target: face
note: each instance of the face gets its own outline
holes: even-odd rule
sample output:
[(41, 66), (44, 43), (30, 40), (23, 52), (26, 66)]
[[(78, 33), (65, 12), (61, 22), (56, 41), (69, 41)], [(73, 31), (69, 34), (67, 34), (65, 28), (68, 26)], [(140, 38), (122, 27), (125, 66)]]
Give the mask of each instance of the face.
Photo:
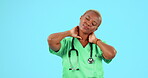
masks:
[(89, 34), (97, 30), (97, 29), (101, 22), (99, 18), (97, 17), (99, 17), (95, 12), (91, 11), (89, 12), (85, 13), (87, 14), (82, 15), (80, 19), (80, 23), (79, 27), (82, 32), (86, 34)]

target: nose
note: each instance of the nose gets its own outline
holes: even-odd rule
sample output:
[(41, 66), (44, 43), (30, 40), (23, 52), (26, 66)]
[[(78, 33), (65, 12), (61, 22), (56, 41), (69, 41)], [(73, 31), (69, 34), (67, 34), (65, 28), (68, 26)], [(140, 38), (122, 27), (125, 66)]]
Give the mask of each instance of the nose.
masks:
[(93, 26), (91, 25), (91, 21), (88, 21), (86, 22), (89, 27)]

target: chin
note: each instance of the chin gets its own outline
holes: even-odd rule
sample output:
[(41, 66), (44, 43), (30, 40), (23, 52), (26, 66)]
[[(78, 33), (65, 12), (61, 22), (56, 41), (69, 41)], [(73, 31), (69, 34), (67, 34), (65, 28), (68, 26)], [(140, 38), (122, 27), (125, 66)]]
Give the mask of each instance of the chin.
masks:
[(82, 32), (85, 34), (90, 34), (91, 32), (87, 30), (83, 29), (82, 28)]
[(90, 34), (91, 32), (90, 31), (83, 28), (83, 26), (79, 26), (80, 31), (81, 31), (85, 34)]

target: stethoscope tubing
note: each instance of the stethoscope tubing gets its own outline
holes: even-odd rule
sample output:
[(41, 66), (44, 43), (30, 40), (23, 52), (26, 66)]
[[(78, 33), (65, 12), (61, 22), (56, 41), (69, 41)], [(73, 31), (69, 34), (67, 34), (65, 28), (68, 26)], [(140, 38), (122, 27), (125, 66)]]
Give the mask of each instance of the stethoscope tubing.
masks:
[[(79, 70), (78, 65), (79, 60), (78, 59), (79, 53), (78, 55), (78, 51), (79, 50), (75, 49), (74, 44), (74, 36), (72, 39), (72, 48), (69, 50), (68, 55), (70, 66), (69, 70)], [(77, 59), (77, 63), (76, 67), (73, 67), (72, 63), (71, 62), (71, 52), (74, 51), (76, 52)], [(88, 63), (91, 64), (95, 61), (93, 60), (92, 55), (93, 53), (92, 48), (92, 43), (90, 43), (90, 51), (91, 49), (90, 54), (90, 58), (88, 59)]]

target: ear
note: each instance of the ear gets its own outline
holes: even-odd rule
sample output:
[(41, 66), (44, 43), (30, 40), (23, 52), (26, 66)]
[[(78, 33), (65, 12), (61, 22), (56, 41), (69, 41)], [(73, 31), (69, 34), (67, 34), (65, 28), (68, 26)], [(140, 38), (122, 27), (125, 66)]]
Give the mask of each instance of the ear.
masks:
[(82, 19), (82, 17), (85, 15), (83, 15), (79, 18)]
[(98, 30), (98, 27), (95, 29)]
[(80, 19), (80, 21), (82, 17), (81, 15)]

